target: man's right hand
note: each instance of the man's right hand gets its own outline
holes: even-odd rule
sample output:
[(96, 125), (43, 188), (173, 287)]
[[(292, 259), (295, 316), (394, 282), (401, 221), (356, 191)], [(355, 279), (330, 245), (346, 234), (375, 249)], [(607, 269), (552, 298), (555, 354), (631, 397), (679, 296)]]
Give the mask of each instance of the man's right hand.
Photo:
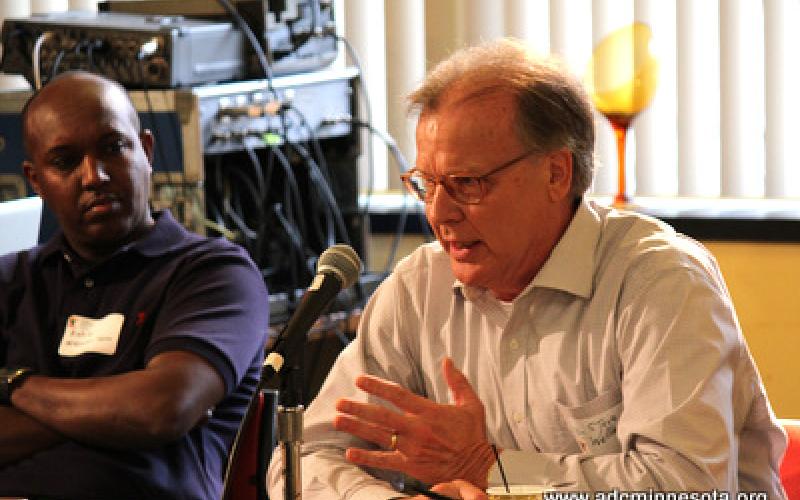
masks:
[(334, 419), (334, 428), (380, 445), (384, 450), (369, 450), (349, 447), (345, 455), (350, 462), (360, 465), (399, 471), (429, 484), (445, 483), (461, 477), (480, 487), (487, 486), (488, 472), (496, 459), (486, 436), (484, 407), (466, 378), (447, 357), (443, 362), (444, 375), (453, 396), (454, 404), (440, 404), (415, 394), (396, 384), (372, 376), (362, 375), (355, 382), (361, 390), (393, 404), (400, 411), (395, 411), (382, 405), (342, 399), (337, 402), (338, 415)]

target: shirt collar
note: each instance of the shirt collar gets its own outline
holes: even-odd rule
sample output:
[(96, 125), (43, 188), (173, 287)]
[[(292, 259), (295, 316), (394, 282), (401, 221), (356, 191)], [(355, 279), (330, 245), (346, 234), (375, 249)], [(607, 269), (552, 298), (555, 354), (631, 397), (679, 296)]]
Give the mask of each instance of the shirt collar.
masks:
[[(122, 246), (115, 252), (115, 256), (128, 251), (136, 251), (147, 257), (156, 257), (170, 252), (184, 244), (187, 231), (174, 219), (169, 209), (154, 212), (155, 227), (145, 237)], [(56, 255), (73, 255), (74, 251), (70, 248), (65, 239), (63, 233), (59, 230), (51, 239), (42, 246), (41, 255), (44, 260)]]
[(583, 200), (580, 204), (566, 230), (543, 266), (523, 294), (527, 294), (532, 287), (540, 287), (561, 290), (585, 298), (590, 297), (593, 290), (593, 283), (595, 263), (595, 251), (601, 235), (602, 221), (593, 204)]
[[(602, 221), (593, 204), (583, 199), (579, 205), (569, 225), (543, 266), (531, 282), (519, 296), (527, 295), (535, 287), (549, 288), (564, 291), (585, 298), (590, 297), (594, 286), (595, 251), (601, 235)], [(485, 297), (488, 291), (465, 285), (454, 277), (453, 290), (469, 300), (474, 301)]]

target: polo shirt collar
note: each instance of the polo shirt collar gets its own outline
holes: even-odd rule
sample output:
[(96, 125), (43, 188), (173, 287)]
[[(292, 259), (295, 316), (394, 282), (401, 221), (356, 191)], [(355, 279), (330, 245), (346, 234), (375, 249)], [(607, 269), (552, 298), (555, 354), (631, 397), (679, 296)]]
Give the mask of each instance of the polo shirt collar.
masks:
[[(145, 237), (120, 247), (114, 255), (118, 255), (130, 251), (136, 251), (147, 257), (155, 257), (166, 254), (183, 246), (186, 242), (185, 238), (186, 232), (181, 225), (176, 222), (169, 209), (153, 212), (155, 226)], [(41, 249), (41, 255), (43, 259), (48, 259), (54, 255), (75, 254), (64, 238), (63, 232), (59, 231), (56, 235), (43, 245)]]

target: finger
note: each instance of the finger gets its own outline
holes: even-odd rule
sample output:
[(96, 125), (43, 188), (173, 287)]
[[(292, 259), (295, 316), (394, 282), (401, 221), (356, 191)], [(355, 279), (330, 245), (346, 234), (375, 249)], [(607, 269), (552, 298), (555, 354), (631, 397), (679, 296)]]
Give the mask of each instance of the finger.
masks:
[(463, 373), (456, 368), (451, 358), (445, 357), (442, 362), (444, 376), (453, 397), (456, 405), (471, 405), (477, 403), (483, 405), (471, 385), (469, 381)]
[[(468, 481), (461, 479), (455, 479), (457, 480), (441, 485), (447, 487), (447, 493), (463, 500), (486, 500), (489, 498), (484, 491)], [(434, 491), (439, 492), (436, 488), (438, 485), (431, 488)]]
[(406, 461), (399, 452), (395, 451), (381, 450), (375, 451), (356, 448), (348, 448), (345, 452), (345, 458), (352, 463), (359, 465), (403, 472), (408, 472), (405, 468)]
[(336, 410), (343, 414), (347, 414), (369, 423), (389, 429), (401, 431), (410, 431), (411, 424), (406, 417), (381, 405), (359, 402), (347, 399), (339, 399), (336, 404)]
[(447, 483), (440, 483), (433, 486), (429, 489), (434, 492), (450, 496), (454, 498), (461, 498), (460, 495), (459, 489), (454, 482), (449, 482)]
[[(362, 466), (392, 470), (402, 472), (408, 475), (430, 483), (440, 482), (443, 478), (442, 465), (448, 462), (450, 455), (439, 453), (435, 450), (429, 450), (423, 455), (408, 455), (402, 451), (406, 445), (405, 436), (400, 435), (398, 439), (398, 451), (382, 450), (370, 450), (352, 447), (347, 449), (345, 453), (345, 458), (352, 463)], [(438, 474), (431, 477), (430, 474)]]
[(379, 447), (388, 449), (391, 446), (393, 430), (367, 422), (345, 415), (339, 414), (333, 418), (333, 425), (336, 430), (347, 433), (364, 440), (373, 443)]
[(418, 414), (430, 409), (435, 406), (435, 403), (421, 396), (417, 395), (396, 383), (387, 381), (370, 375), (360, 375), (355, 382), (356, 386), (362, 390), (372, 395), (391, 403), (401, 410), (412, 413)]

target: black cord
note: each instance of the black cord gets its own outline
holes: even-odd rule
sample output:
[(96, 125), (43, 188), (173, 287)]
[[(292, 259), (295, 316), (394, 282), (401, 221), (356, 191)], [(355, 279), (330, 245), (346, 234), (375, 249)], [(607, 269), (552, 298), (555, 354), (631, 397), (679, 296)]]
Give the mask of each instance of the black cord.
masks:
[(257, 236), (254, 243), (253, 255), (257, 256), (257, 263), (261, 258), (263, 248), (264, 238), (266, 238), (266, 223), (264, 209), (264, 203), (267, 197), (267, 185), (264, 176), (264, 169), (256, 153), (252, 147), (244, 140), (244, 146), (253, 168), (253, 171), (256, 177), (258, 191), (255, 195), (254, 199), (255, 211), (255, 224)]
[(231, 3), (227, 0), (216, 0), (223, 8), (234, 20), (237, 26), (244, 34), (257, 57), (265, 76), (267, 88), (274, 98), (278, 99), (279, 97), (273, 86), (273, 75), (271, 65), (265, 53), (263, 48), (250, 27)]
[[(386, 145), (390, 152), (394, 157), (402, 173), (410, 170), (410, 166), (394, 140), (386, 133), (374, 127), (371, 123), (350, 117), (343, 117), (336, 120), (349, 123), (354, 126), (366, 128), (370, 133), (378, 136)], [(384, 269), (384, 274), (388, 274), (395, 259), (402, 237), (405, 233), (405, 229), (411, 206), (408, 204), (412, 199), (410, 195), (404, 189), (403, 194), (403, 203), (393, 239)], [(427, 221), (422, 211), (416, 211), (422, 228), (427, 241), (431, 241), (433, 237)]]
[(314, 129), (312, 129), (303, 113), (296, 107), (289, 103), (287, 106), (287, 110), (293, 113), (299, 121), (299, 125), (308, 135), (306, 142), (310, 143), (314, 150), (317, 163), (326, 181), (330, 184), (332, 181), (331, 173), (329, 169), (317, 134)]
[(50, 80), (54, 79), (58, 73), (58, 69), (62, 61), (66, 51), (65, 49), (61, 49), (57, 54), (52, 65), (51, 70)]
[(344, 243), (350, 244), (350, 239), (339, 207), (331, 188), (322, 174), (318, 165), (303, 147), (298, 144), (291, 145), (304, 159), (309, 167), (309, 176), (316, 186), (318, 191), (329, 206), (334, 218), (337, 228)]

